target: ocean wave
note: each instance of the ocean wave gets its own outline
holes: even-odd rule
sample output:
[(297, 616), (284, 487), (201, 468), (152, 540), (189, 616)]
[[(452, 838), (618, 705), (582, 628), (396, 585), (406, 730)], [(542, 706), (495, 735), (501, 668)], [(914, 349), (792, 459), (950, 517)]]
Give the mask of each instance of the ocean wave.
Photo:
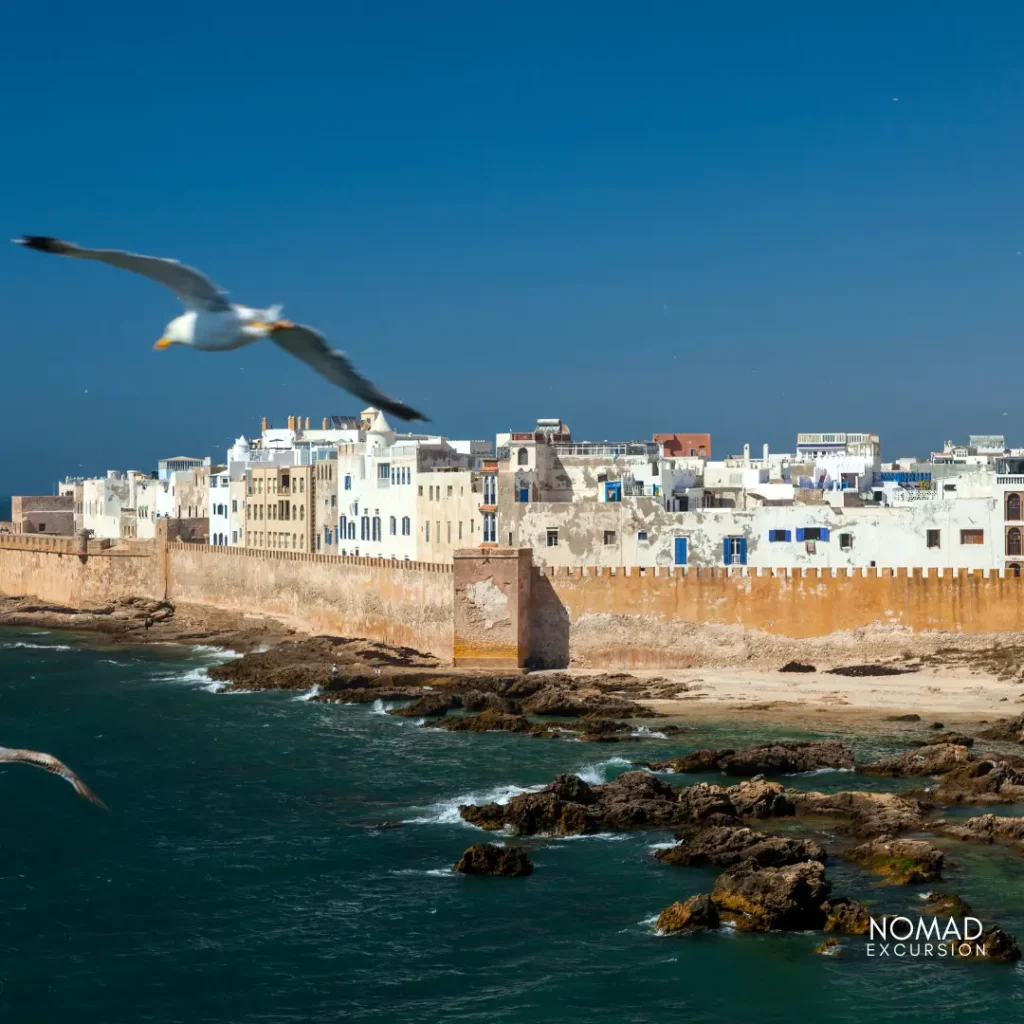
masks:
[(545, 788), (545, 783), (530, 787), (522, 787), (514, 785), (506, 785), (481, 793), (471, 793), (440, 801), (428, 806), (416, 809), (426, 813), (402, 820), (402, 824), (457, 824), (476, 829), (478, 827), (465, 821), (459, 814), (458, 808), (462, 805), (475, 804), (479, 806), (489, 803), (506, 804), (515, 796), (527, 793), (538, 792)]
[(306, 702), (311, 700), (322, 692), (322, 687), (318, 684), (314, 684), (314, 686), (309, 690), (293, 698), (295, 701)]
[(607, 769), (618, 766), (631, 766), (631, 760), (621, 757), (614, 757), (585, 767), (575, 772), (579, 778), (591, 785), (598, 785), (607, 782)]
[(399, 876), (438, 877), (444, 877), (453, 878), (457, 876), (450, 866), (444, 868), (422, 869), (397, 869), (387, 872), (391, 875)]
[(547, 838), (552, 838), (560, 842), (565, 841), (594, 840), (611, 841), (625, 841), (631, 838), (630, 833), (622, 833), (600, 832), (599, 833), (558, 836), (550, 836)]
[(215, 657), (219, 659), (237, 660), (243, 657), (243, 655), (231, 649), (215, 645), (193, 645), (191, 649), (194, 653), (210, 657)]
[(648, 849), (653, 850), (670, 849), (678, 845), (676, 841), (666, 841), (648, 845)]
[(391, 708), (397, 705), (393, 704), (386, 704), (383, 700), (378, 698), (373, 703), (371, 707), (371, 713), (378, 715), (386, 715)]
[(36, 649), (40, 650), (69, 651), (73, 649), (71, 646), (60, 644), (40, 644), (24, 641), (16, 641), (0, 645), (6, 648)]
[(667, 735), (661, 731), (652, 730), (645, 726), (638, 726), (631, 731), (630, 736), (636, 738), (659, 739), (668, 739)]
[(814, 769), (801, 772), (787, 773), (782, 774), (787, 777), (810, 776), (834, 773), (845, 773), (854, 772), (855, 768), (841, 768), (821, 767), (823, 768)]

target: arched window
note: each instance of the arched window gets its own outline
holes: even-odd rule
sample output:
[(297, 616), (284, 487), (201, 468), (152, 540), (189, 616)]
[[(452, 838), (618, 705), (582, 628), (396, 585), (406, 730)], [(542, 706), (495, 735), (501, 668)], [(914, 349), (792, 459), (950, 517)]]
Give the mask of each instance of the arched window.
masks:
[(354, 519), (348, 523), (348, 540), (356, 540), (356, 525)]
[(304, 521), (304, 504), (300, 504), (299, 509), (299, 517), (300, 521)]
[(372, 522), (372, 540), (377, 541), (381, 541), (381, 520), (379, 516), (374, 516)]
[(1021, 513), (1021, 498), (1019, 494), (1011, 493), (1006, 496), (1006, 510), (1005, 519), (1012, 521), (1018, 521), (1022, 518)]
[(351, 475), (346, 474), (344, 478), (344, 490), (351, 490)]
[(395, 516), (391, 516), (389, 522), (389, 531), (392, 536), (396, 535), (397, 531), (397, 521)]
[(1009, 556), (1020, 556), (1024, 551), (1022, 551), (1022, 539), (1021, 530), (1016, 527), (1012, 527), (1007, 531), (1006, 538), (1006, 554)]
[(518, 451), (517, 456), (518, 465), (524, 466), (528, 464), (528, 457), (529, 459), (528, 451), (525, 447), (521, 447)]
[(370, 540), (370, 520), (368, 516), (364, 516), (361, 518), (360, 529), (360, 540)]
[(411, 535), (411, 526), (410, 517), (406, 516), (402, 518), (402, 535), (407, 536)]

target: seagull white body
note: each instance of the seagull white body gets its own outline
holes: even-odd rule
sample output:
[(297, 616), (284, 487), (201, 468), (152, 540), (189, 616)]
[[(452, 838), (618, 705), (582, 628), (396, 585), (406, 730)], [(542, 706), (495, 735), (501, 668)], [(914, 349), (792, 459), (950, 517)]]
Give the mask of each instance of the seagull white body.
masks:
[(77, 774), (56, 758), (49, 754), (25, 749), (0, 747), (0, 763), (22, 763), (41, 768), (62, 778), (70, 784), (80, 796), (101, 807), (107, 809), (105, 804)]
[(88, 249), (75, 244), (43, 236), (27, 236), (14, 242), (41, 252), (101, 262), (145, 276), (171, 289), (185, 305), (186, 311), (171, 321), (154, 347), (158, 350), (179, 344), (201, 351), (228, 351), (268, 338), (286, 351), (307, 363), (330, 381), (386, 412), (404, 420), (427, 419), (423, 414), (405, 403), (382, 392), (370, 381), (360, 375), (344, 353), (330, 348), (323, 336), (311, 328), (280, 319), (281, 306), (260, 309), (229, 303), (224, 292), (200, 272), (174, 260), (135, 254), (119, 250)]

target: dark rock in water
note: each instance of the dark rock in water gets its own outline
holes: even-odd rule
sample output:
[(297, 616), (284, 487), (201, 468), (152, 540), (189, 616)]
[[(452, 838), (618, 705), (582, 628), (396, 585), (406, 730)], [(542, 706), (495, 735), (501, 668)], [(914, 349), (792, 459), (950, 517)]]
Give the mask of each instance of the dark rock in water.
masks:
[(657, 922), (658, 931), (668, 934), (707, 929), (718, 929), (720, 922), (718, 910), (708, 894), (698, 894), (682, 902), (675, 902), (660, 913)]
[(970, 915), (972, 911), (970, 905), (958, 895), (946, 894), (932, 892), (927, 894), (927, 903), (922, 909), (922, 913), (937, 916), (960, 918)]
[(710, 865), (730, 867), (744, 860), (750, 860), (761, 867), (778, 867), (809, 860), (823, 860), (826, 853), (816, 841), (765, 835), (749, 828), (711, 825), (698, 828), (682, 834), (682, 840), (676, 846), (656, 851), (656, 858), (664, 863), (682, 866)]
[(864, 838), (894, 835), (901, 832), (921, 830), (924, 826), (923, 808), (918, 800), (894, 794), (860, 791), (845, 791), (829, 794), (788, 790), (787, 795), (794, 807), (797, 816), (819, 816), (842, 819), (843, 823), (836, 829)]
[(717, 769), (720, 759), (736, 752), (732, 748), (710, 749), (706, 748), (697, 750), (683, 756), (659, 762), (634, 762), (634, 765), (661, 772), (688, 773), (709, 772)]
[(461, 700), (462, 706), (465, 710), (477, 712), (487, 710), (498, 712), (502, 714), (512, 715), (521, 714), (521, 708), (517, 702), (501, 695), (474, 689), (463, 694)]
[(829, 937), (824, 940), (816, 947), (815, 952), (820, 955), (829, 956), (835, 956), (839, 955), (841, 948), (839, 941), (833, 937)]
[(469, 847), (453, 867), (454, 872), (473, 875), (524, 876), (533, 872), (533, 866), (525, 850), (521, 847), (504, 848), (490, 843), (482, 843)]
[(917, 667), (906, 667), (902, 668), (891, 665), (873, 664), (862, 664), (858, 665), (839, 667), (827, 670), (828, 674), (833, 674), (850, 677), (862, 677), (889, 676), (912, 673), (917, 671)]
[(461, 706), (461, 701), (458, 696), (450, 692), (428, 692), (404, 707), (392, 709), (388, 713), (396, 716), (416, 718), (424, 717), (443, 716), (450, 710)]
[(747, 860), (719, 875), (711, 895), (722, 919), (745, 931), (794, 930), (817, 930), (823, 927), (826, 917), (823, 907), (830, 891), (821, 862), (803, 862), (778, 868), (759, 868)]
[(788, 662), (779, 669), (780, 672), (807, 673), (812, 673), (817, 671), (814, 665), (802, 663), (795, 661)]
[(925, 747), (940, 744), (952, 744), (970, 748), (975, 742), (974, 737), (963, 733), (954, 731), (949, 731), (940, 733), (926, 740), (912, 741), (912, 746), (921, 747)]
[(975, 946), (980, 946), (984, 951), (983, 955), (977, 957), (973, 955), (968, 959), (984, 959), (1002, 962), (1013, 962), (1021, 958), (1021, 951), (1014, 937), (1006, 933), (994, 925), (985, 927), (980, 937), (967, 945), (973, 950)]
[(723, 790), (740, 817), (750, 817), (758, 819), (792, 816), (795, 812), (795, 806), (788, 793), (779, 783), (765, 781), (762, 777), (756, 776)]
[(664, 716), (634, 701), (606, 694), (586, 695), (570, 692), (559, 686), (547, 686), (523, 700), (523, 709), (527, 714), (566, 717), (579, 717), (585, 715), (599, 715), (609, 717), (650, 718)]
[(978, 736), (985, 739), (1020, 743), (1024, 741), (1024, 713), (1014, 718), (998, 720), (986, 729), (979, 732)]
[(727, 775), (788, 774), (827, 768), (837, 769), (842, 768), (852, 769), (855, 765), (850, 747), (836, 741), (802, 741), (800, 742), (772, 743), (743, 749), (719, 759), (719, 766)]
[(934, 730), (940, 730), (945, 728), (944, 723), (943, 723), (937, 721), (931, 724), (930, 728)]
[(846, 897), (840, 897), (827, 902), (823, 907), (825, 915), (824, 932), (836, 932), (849, 935), (863, 935), (869, 932), (871, 915), (867, 908), (857, 901)]
[(914, 750), (907, 751), (897, 756), (858, 766), (860, 771), (865, 773), (897, 777), (942, 774), (950, 771), (972, 760), (972, 756), (966, 746), (944, 742), (922, 746)]
[(886, 716), (884, 720), (886, 721), (899, 722), (917, 722), (921, 721), (921, 717), (914, 713), (909, 713), (909, 714)]
[(1024, 841), (1024, 818), (999, 816), (989, 813), (953, 823), (947, 822), (941, 829), (942, 834), (966, 840), (988, 843), (1003, 839), (1019, 842)]
[(844, 858), (855, 862), (869, 872), (880, 875), (891, 884), (913, 884), (938, 880), (941, 876), (945, 856), (928, 842), (922, 840), (878, 838), (844, 852)]
[(1024, 772), (1003, 761), (983, 759), (964, 764), (943, 775), (937, 786), (927, 792), (928, 797), (938, 803), (952, 803), (971, 804), (1024, 802)]
[(528, 733), (535, 729), (524, 716), (505, 714), (491, 710), (486, 710), (475, 715), (448, 717), (434, 723), (428, 723), (431, 727), (458, 732), (488, 732), (492, 731)]

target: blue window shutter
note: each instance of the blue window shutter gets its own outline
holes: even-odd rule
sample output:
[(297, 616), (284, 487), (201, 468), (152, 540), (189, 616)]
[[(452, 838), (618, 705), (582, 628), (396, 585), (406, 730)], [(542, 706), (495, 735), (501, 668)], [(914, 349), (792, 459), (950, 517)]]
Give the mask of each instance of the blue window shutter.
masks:
[(798, 542), (804, 541), (805, 537), (804, 536), (805, 532), (804, 528), (797, 528), (796, 533), (796, 538)]
[(730, 538), (725, 538), (723, 545), (723, 556), (724, 562), (727, 566), (731, 563)]
[(829, 541), (829, 528), (821, 528), (820, 533), (820, 539), (824, 541)]
[(769, 542), (773, 542), (777, 540), (777, 531), (773, 530), (769, 530)]
[(791, 541), (791, 531), (787, 530), (783, 531), (785, 541)]
[(740, 538), (740, 565), (747, 565), (747, 542), (746, 538)]

